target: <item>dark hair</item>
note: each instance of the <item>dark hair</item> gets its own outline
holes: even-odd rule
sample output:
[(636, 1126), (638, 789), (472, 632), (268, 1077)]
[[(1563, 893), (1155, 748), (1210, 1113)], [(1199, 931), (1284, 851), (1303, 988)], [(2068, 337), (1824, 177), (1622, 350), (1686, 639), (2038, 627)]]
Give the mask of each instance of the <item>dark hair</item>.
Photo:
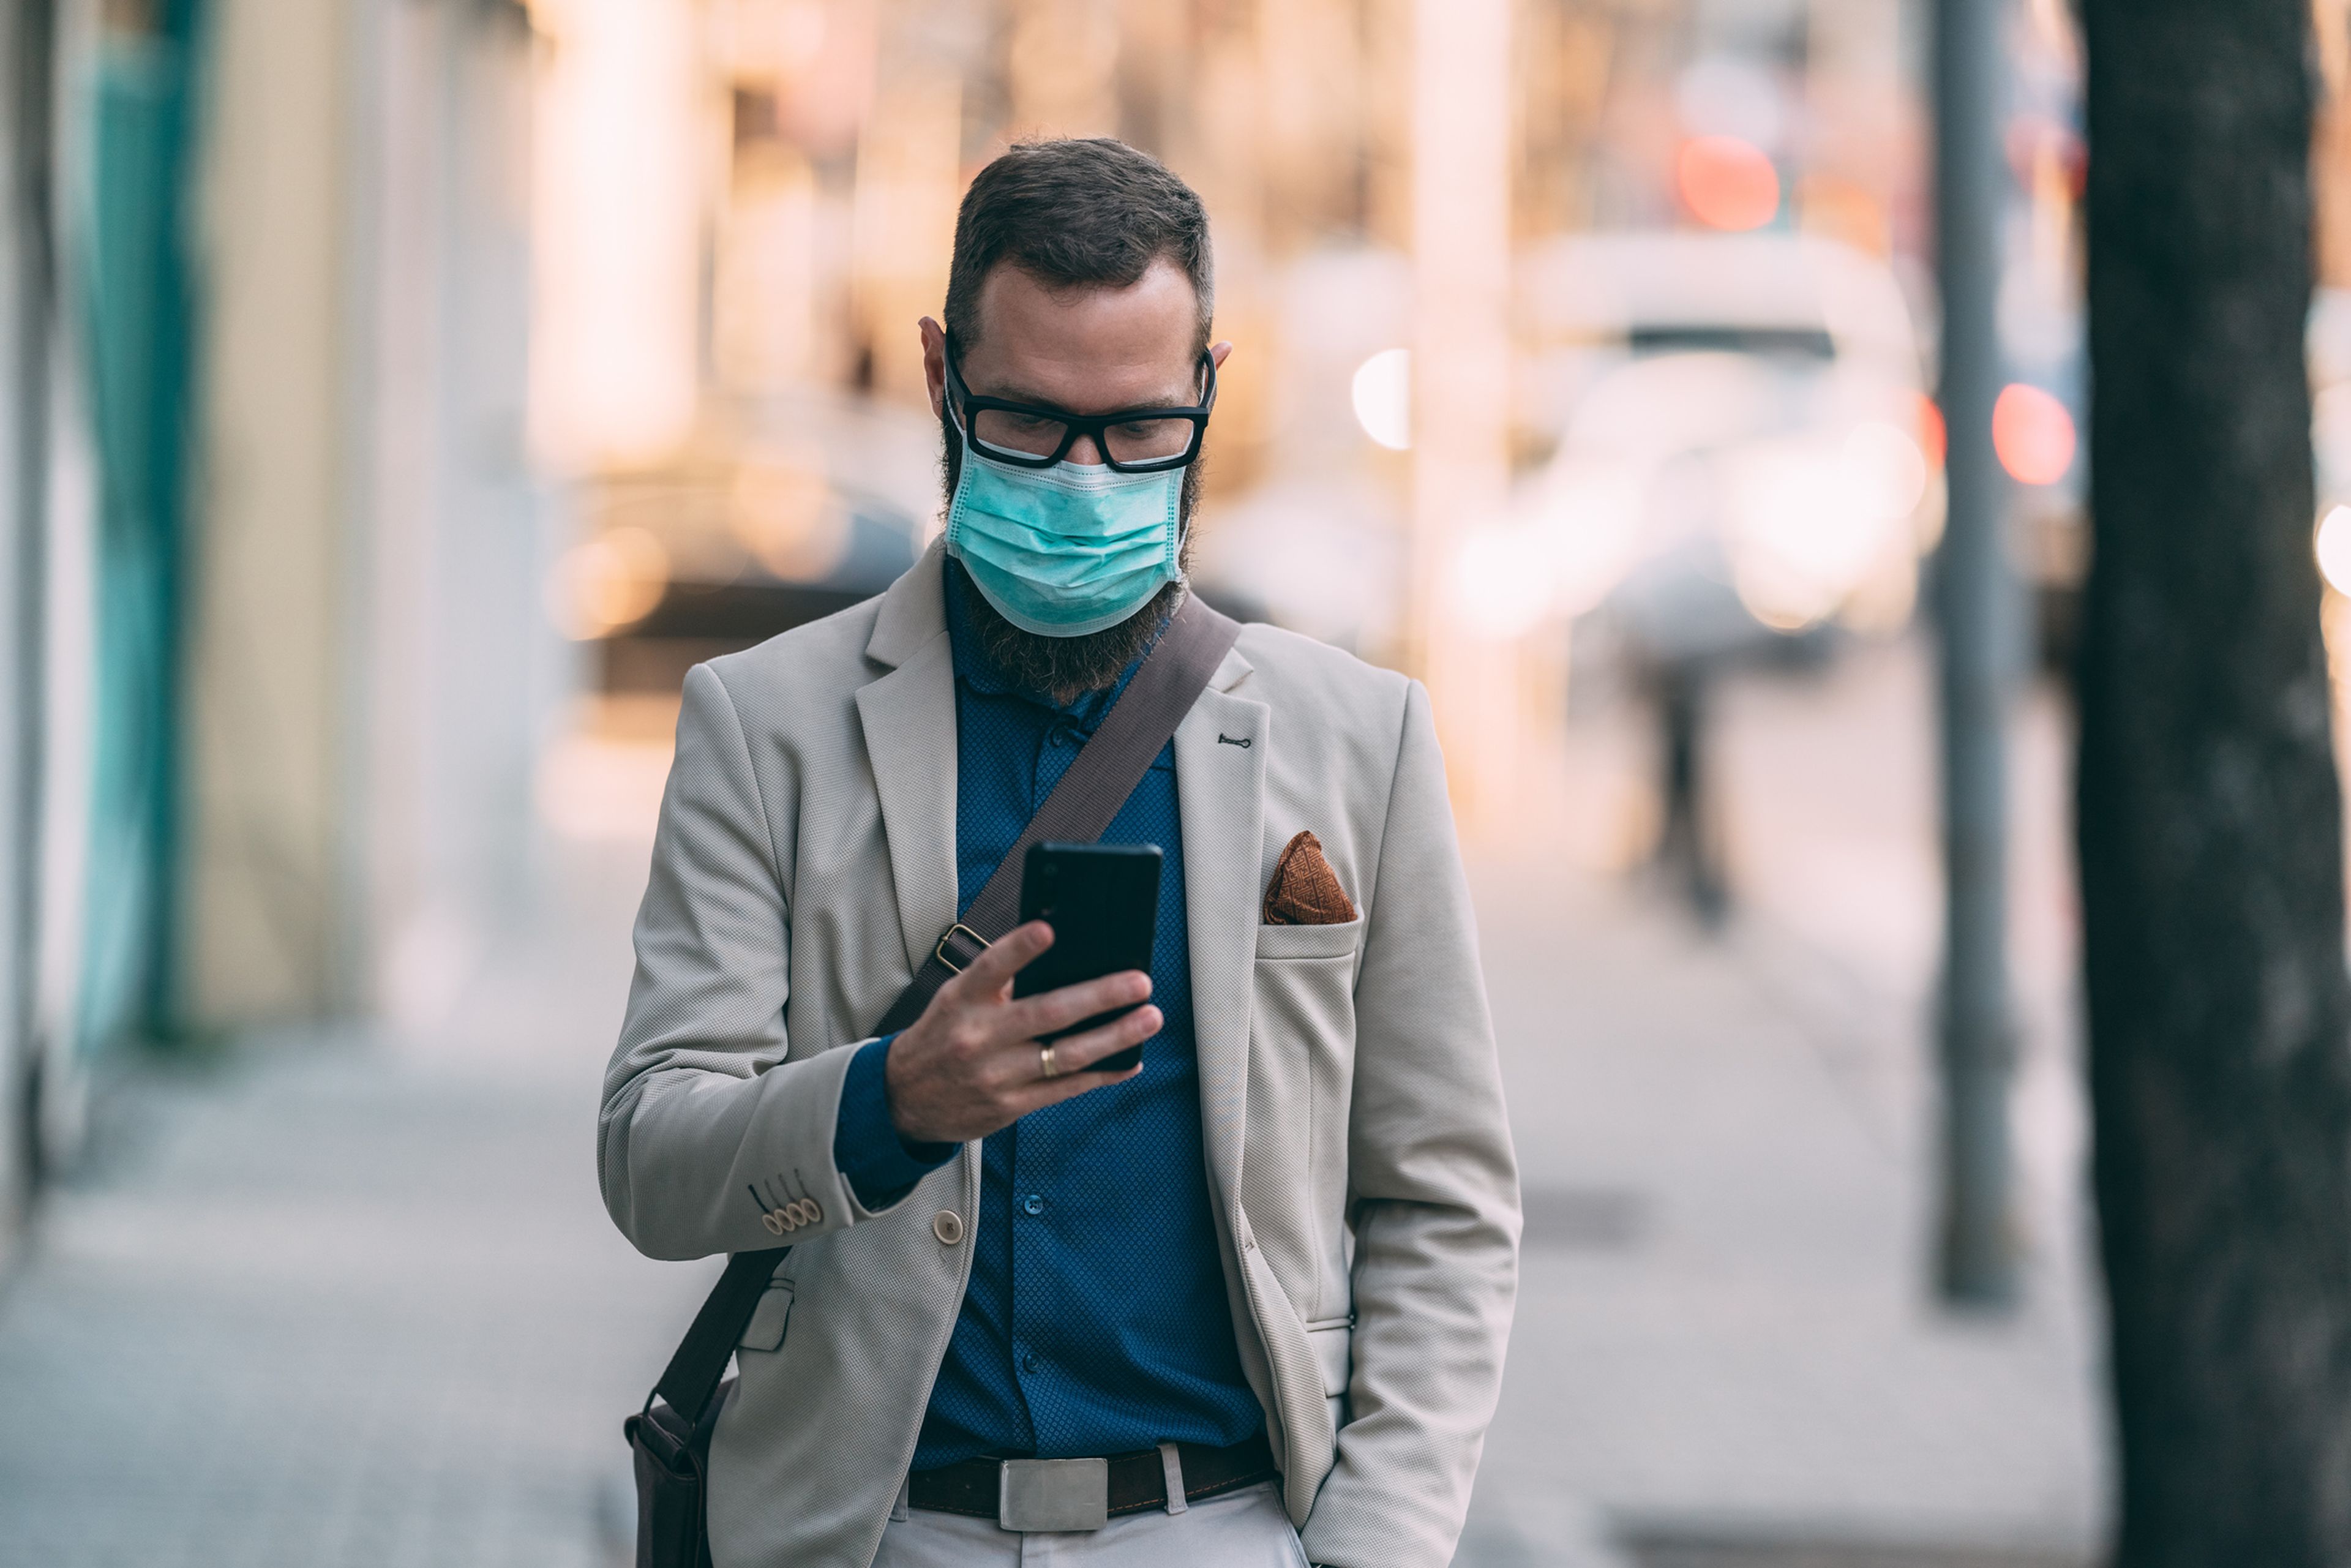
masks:
[(1212, 317), (1213, 270), (1207, 214), (1196, 192), (1156, 160), (1114, 139), (1050, 139), (1014, 145), (977, 174), (960, 205), (945, 307), (945, 327), (965, 349), (977, 341), (978, 298), (986, 277), (1000, 263), (1013, 264), (1050, 287), (1131, 287), (1163, 256), (1185, 271), (1196, 294), (1199, 347), (1205, 350)]

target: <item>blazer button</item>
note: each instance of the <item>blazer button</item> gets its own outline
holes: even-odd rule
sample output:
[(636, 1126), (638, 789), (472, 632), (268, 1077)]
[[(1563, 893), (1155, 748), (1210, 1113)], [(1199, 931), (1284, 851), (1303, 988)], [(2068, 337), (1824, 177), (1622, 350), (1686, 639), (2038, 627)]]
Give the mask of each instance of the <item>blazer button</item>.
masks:
[(951, 1209), (939, 1211), (932, 1221), (932, 1228), (936, 1239), (943, 1245), (952, 1247), (960, 1242), (964, 1233), (964, 1222), (956, 1211)]

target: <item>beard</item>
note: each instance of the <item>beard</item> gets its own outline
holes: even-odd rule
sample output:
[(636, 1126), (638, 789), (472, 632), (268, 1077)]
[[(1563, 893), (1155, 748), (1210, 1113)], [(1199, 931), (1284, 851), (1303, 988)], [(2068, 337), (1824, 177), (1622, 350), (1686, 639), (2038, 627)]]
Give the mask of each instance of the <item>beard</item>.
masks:
[[(1184, 471), (1178, 507), (1178, 567), (1185, 578), (1164, 585), (1129, 618), (1113, 626), (1076, 636), (1049, 636), (1027, 631), (1005, 619), (962, 570), (949, 570), (950, 591), (960, 594), (986, 661), (1004, 680), (1065, 707), (1085, 693), (1110, 689), (1130, 665), (1145, 652), (1186, 596), (1194, 552), (1192, 521), (1200, 491), (1203, 455)], [(945, 507), (951, 507), (964, 456), (959, 439), (943, 415)]]

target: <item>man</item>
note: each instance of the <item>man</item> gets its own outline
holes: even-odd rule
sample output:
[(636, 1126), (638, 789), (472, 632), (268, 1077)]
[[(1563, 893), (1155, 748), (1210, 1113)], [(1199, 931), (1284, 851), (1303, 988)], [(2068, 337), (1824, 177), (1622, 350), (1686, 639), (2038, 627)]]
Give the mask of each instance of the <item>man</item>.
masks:
[[(1297, 1564), (1441, 1566), (1452, 1554), (1497, 1388), (1516, 1279), (1517, 1190), (1468, 901), (1426, 695), (1417, 685), (1274, 628), (1248, 626), (1102, 837), (1165, 851), (1152, 967), (1015, 1000), (1012, 979), (1051, 939), (1037, 922), (979, 951), (904, 1031), (874, 1039), (876, 1022), (951, 930), (1166, 628), (1178, 604), (1217, 370), (1207, 223), (1196, 195), (1155, 162), (1113, 141), (1019, 146), (977, 176), (960, 213), (944, 321), (920, 324), (932, 400), (946, 437), (947, 534), (881, 598), (691, 672), (637, 939), (638, 972), (603, 1098), (599, 1166), (609, 1211), (635, 1246), (670, 1260), (790, 1246), (736, 1354), (739, 1380), (711, 1439), (708, 1519), (719, 1568), (1040, 1563)], [(1147, 998), (1118, 1020), (1042, 1045), (1036, 1037)], [(1089, 1531), (1036, 1529), (1066, 1503), (1104, 1521)], [(1121, 1073), (1092, 1065), (1140, 1043), (1142, 1065)]]

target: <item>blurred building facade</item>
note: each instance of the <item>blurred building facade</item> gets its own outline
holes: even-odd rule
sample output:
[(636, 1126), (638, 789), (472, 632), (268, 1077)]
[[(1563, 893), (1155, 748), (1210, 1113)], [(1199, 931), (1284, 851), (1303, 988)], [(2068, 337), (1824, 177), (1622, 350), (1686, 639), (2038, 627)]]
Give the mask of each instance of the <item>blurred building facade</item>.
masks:
[(205, 0), (200, 26), (205, 117), (194, 157), (193, 235), (203, 260), (198, 360), (191, 403), (196, 447), (181, 666), (180, 834), (167, 1008), (170, 1026), (204, 1031), (369, 1013), (450, 986), (470, 927), (516, 899), (528, 857), (530, 765), (562, 674), (560, 647), (538, 608), (549, 521), (523, 447), (528, 277), (528, 97), (535, 39), (519, 6), (483, 0), (360, 1), (287, 11), (260, 0)]
[(190, 428), (182, 415), (193, 356), (184, 176), (193, 126), (192, 15), (184, 6), (98, 9), (37, 4), (12, 8), (5, 29), (8, 256), (0, 340), (8, 554), (0, 618), (7, 637), (1, 797), (10, 831), (0, 859), (0, 1086), (5, 1089), (5, 1188), (16, 1210), (45, 1165), (80, 1136), (86, 1056), (94, 1042), (155, 1029), (172, 982), (174, 878), (181, 865), (172, 801), (181, 711), (175, 696)]
[(7, 267), (0, 276), (0, 465), (10, 550), (0, 561), (0, 982), (5, 1192), (17, 1196), (78, 1145), (92, 1063), (125, 1043), (199, 1044), (212, 1034), (382, 1011), (392, 996), (447, 988), (471, 923), (515, 896), (529, 852), (531, 758), (565, 675), (563, 645), (538, 610), (547, 519), (523, 451), (528, 273), (528, 129), (534, 37), (519, 6), (467, 0), (280, 6), (259, 0), (36, 0), (11, 8), (5, 35)]

